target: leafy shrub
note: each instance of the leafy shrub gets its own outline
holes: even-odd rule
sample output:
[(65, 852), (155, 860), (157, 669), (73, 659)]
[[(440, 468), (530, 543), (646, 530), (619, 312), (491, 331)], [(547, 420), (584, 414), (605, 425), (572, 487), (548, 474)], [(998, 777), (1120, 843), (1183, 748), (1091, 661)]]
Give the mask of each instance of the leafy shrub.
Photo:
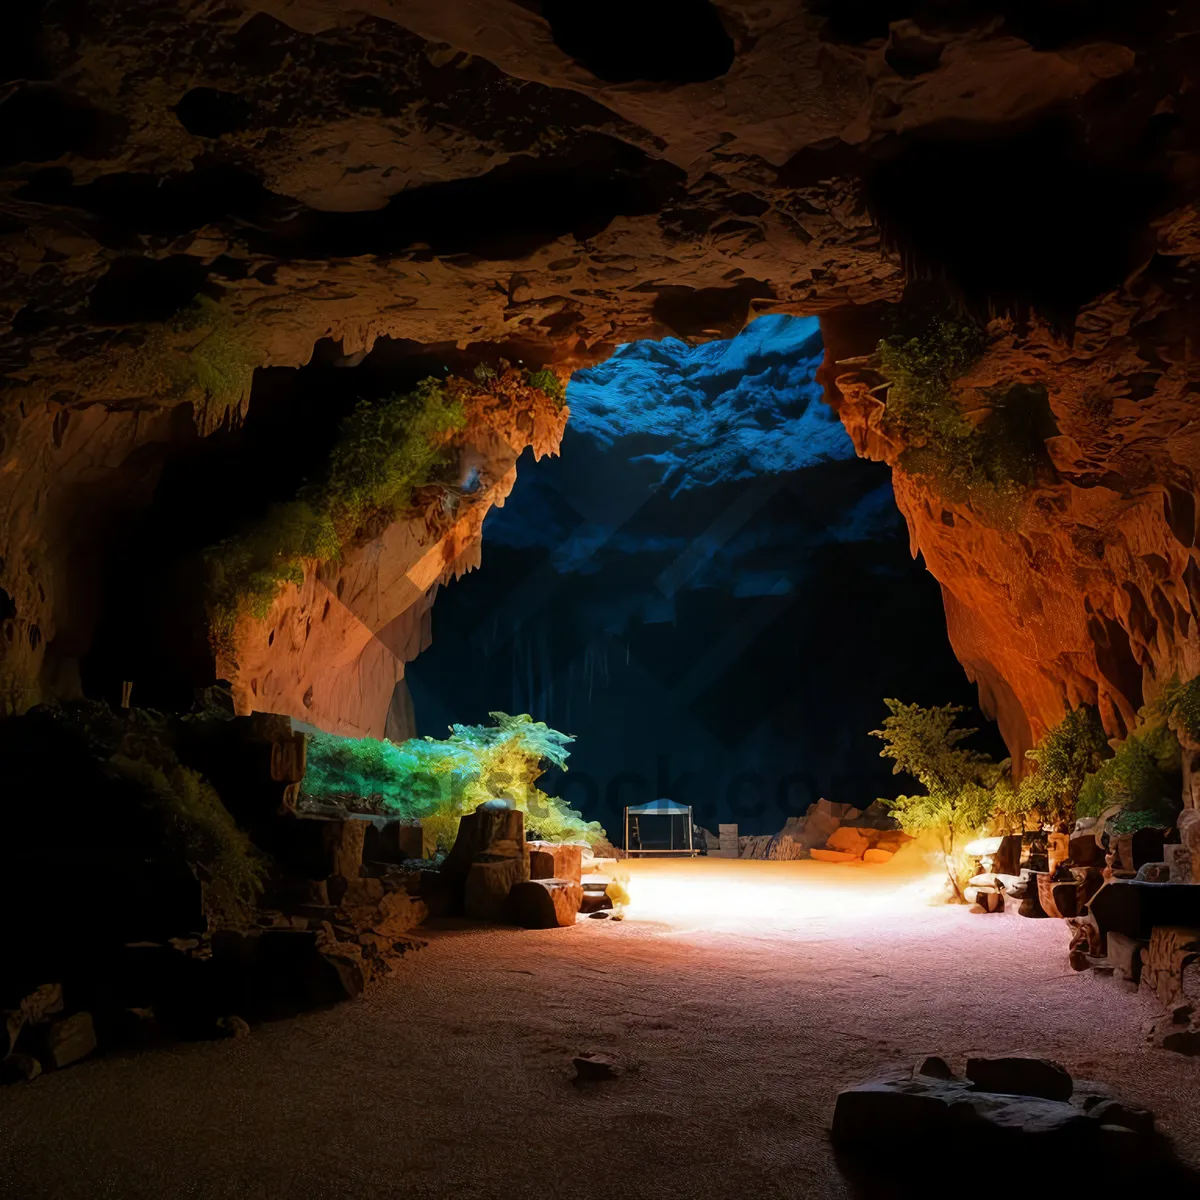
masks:
[(352, 536), (368, 517), (381, 513), (390, 518), (411, 505), (414, 491), (429, 482), (437, 468), (444, 465), (448, 456), (444, 435), (465, 426), (466, 416), (462, 401), (449, 393), (442, 382), (428, 377), (409, 394), (394, 395), (381, 402), (362, 401), (342, 425), (340, 437), (331, 454), (327, 478), (314, 495), (314, 508), (329, 515), (343, 540)]
[[(176, 727), (170, 718), (152, 710), (136, 709), (115, 713), (99, 701), (76, 701), (33, 710), (38, 723), (49, 723), (56, 732), (57, 758), (67, 764), (76, 746), (98, 781), (118, 785), (107, 794), (111, 807), (129, 797), (151, 817), (150, 853), (166, 861), (185, 862), (205, 881), (205, 901), (210, 921), (215, 924), (240, 924), (251, 914), (267, 864), (224, 805), (217, 791), (201, 775), (181, 763), (175, 748)], [(49, 761), (44, 768), (51, 777), (61, 764)], [(128, 821), (114, 813), (106, 818), (127, 827)]]
[(535, 784), (550, 764), (565, 770), (571, 738), (526, 715), (511, 716), (495, 711), (490, 726), (452, 725), (449, 739), (414, 738), (402, 743), (316, 734), (310, 737), (303, 792), (305, 797), (342, 803), (353, 809), (388, 812), (421, 821), (443, 849), (452, 845), (460, 819), (488, 798), (508, 798), (527, 814), (527, 828), (541, 838), (553, 841), (583, 840), (593, 844), (605, 835), (597, 822), (585, 822), (579, 813), (539, 789)]
[(1166, 684), (1158, 700), (1157, 709), (1162, 712), (1173, 729), (1182, 733), (1191, 743), (1200, 744), (1200, 674), (1185, 683), (1181, 683), (1176, 676)]
[(199, 773), (174, 762), (157, 765), (145, 759), (117, 753), (109, 760), (114, 770), (139, 793), (160, 820), (165, 850), (197, 866), (206, 880), (205, 901), (210, 921), (217, 925), (237, 925), (247, 920), (261, 891), (265, 863), (247, 835), (237, 825), (213, 787)]
[(1027, 752), (1027, 757), (1036, 764), (1036, 771), (1022, 780), (1021, 789), (1025, 794), (1028, 809), (1037, 812), (1041, 820), (1057, 827), (1069, 827), (1074, 823), (1078, 799), (1087, 777), (1098, 769), (1108, 752), (1107, 740), (1097, 712), (1093, 707), (1085, 705), (1068, 712), (1060, 723), (1047, 732), (1035, 748)]
[(927, 708), (886, 698), (889, 714), (881, 728), (870, 733), (886, 742), (880, 756), (894, 759), (893, 774), (909, 773), (925, 788), (924, 793), (883, 800), (906, 833), (915, 836), (931, 831), (940, 840), (948, 877), (960, 899), (967, 865), (961, 855), (961, 846), (978, 835), (1002, 807), (1006, 819), (1014, 819), (1022, 803), (1019, 793), (1006, 781), (1007, 763), (996, 764), (986, 755), (959, 745), (977, 731), (956, 725), (963, 707), (951, 705)]
[(1177, 739), (1160, 716), (1152, 709), (1143, 709), (1139, 716), (1139, 725), (1116, 747), (1114, 755), (1087, 777), (1081, 789), (1077, 810), (1083, 816), (1098, 816), (1118, 805), (1123, 809), (1119, 819), (1130, 823), (1139, 819), (1133, 814), (1144, 814), (1144, 824), (1170, 825), (1181, 804), (1180, 747)]
[(565, 386), (553, 370), (547, 367), (530, 373), (527, 379), (530, 385), (546, 394), (560, 404), (565, 403)]
[(904, 445), (898, 464), (908, 473), (926, 478), (948, 502), (968, 503), (1000, 527), (1015, 524), (1021, 502), (1045, 458), (1044, 439), (1055, 431), (1045, 389), (1017, 385), (989, 396), (991, 411), (981, 422), (971, 421), (956, 400), (952, 384), (980, 357), (986, 346), (986, 334), (976, 323), (945, 315), (936, 317), (915, 336), (894, 336), (880, 341), (875, 355), (876, 368), (889, 384), (883, 420), (884, 431)]

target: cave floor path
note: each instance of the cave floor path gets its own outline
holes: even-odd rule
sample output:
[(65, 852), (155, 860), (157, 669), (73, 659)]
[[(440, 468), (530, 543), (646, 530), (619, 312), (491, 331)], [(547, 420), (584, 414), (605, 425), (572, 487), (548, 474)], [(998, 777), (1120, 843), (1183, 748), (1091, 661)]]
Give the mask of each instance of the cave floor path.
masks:
[[(930, 1052), (959, 1060), (969, 1051), (1025, 1050), (1055, 1057), (1080, 1077), (1102, 1079), (1155, 1112), (1185, 1161), (1200, 1166), (1200, 1062), (1148, 1047), (1140, 1026), (1154, 1011), (1148, 999), (1068, 969), (1063, 924), (923, 905), (916, 886), (893, 873), (822, 864), (700, 861), (634, 864), (628, 920), (581, 920), (574, 928), (535, 932), (445, 924), (429, 929), (429, 944), (354, 1003), (255, 1028), (250, 1038), (102, 1058), (0, 1093), (0, 1195), (7, 1197), (238, 1197), (623, 1197), (854, 1196), (829, 1148), (828, 1123), (839, 1088)], [(611, 1055), (625, 1070), (615, 1082), (575, 1084), (571, 1059), (589, 1051)]]

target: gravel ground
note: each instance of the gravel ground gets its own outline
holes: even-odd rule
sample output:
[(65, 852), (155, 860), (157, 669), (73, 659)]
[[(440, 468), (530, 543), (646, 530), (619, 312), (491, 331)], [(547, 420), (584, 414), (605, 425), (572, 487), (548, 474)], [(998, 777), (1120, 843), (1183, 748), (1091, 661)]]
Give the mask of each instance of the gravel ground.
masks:
[[(538, 932), (444, 926), (388, 980), (352, 1004), (255, 1029), (247, 1040), (177, 1046), (135, 1056), (99, 1059), (0, 1093), (0, 1195), (7, 1197), (221, 1197), (626, 1197), (856, 1197), (835, 1164), (827, 1136), (833, 1101), (840, 1087), (926, 1053), (1025, 1050), (1056, 1057), (1075, 1074), (1108, 1081), (1134, 1102), (1154, 1109), (1184, 1160), (1200, 1167), (1200, 1062), (1146, 1047), (1140, 1029), (1153, 1010), (1148, 1000), (1067, 968), (1063, 925), (921, 905), (919, 891), (891, 868), (699, 860), (635, 865), (631, 917), (622, 922), (583, 920), (572, 929)], [(574, 1084), (571, 1057), (591, 1051), (609, 1053), (627, 1069), (616, 1082)], [(931, 1169), (931, 1196), (946, 1193)]]

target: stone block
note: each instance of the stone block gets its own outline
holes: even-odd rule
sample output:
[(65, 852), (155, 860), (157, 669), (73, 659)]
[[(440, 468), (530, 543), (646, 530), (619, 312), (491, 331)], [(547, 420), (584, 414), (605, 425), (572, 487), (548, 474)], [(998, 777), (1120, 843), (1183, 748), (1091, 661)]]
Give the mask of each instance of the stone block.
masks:
[(530, 879), (564, 879), (581, 882), (583, 846), (569, 843), (528, 842), (530, 857)]
[(577, 881), (568, 879), (537, 878), (515, 884), (509, 895), (510, 918), (517, 924), (530, 929), (541, 929), (570, 926), (574, 924), (583, 902), (583, 886)]
[(853, 853), (819, 848), (812, 848), (809, 855), (813, 860), (832, 863), (845, 863), (861, 861), (859, 855)]
[(737, 858), (739, 854), (739, 846), (738, 825), (734, 823), (723, 823), (718, 825), (720, 848), (718, 852), (721, 857)]
[(831, 834), (826, 843), (826, 848), (830, 850), (837, 850), (851, 854), (856, 858), (861, 858), (870, 845), (870, 840), (854, 827), (844, 827), (836, 830)]
[(397, 864), (415, 860), (425, 860), (432, 856), (421, 822), (397, 819), (368, 821), (363, 852), (364, 861)]
[(96, 1049), (96, 1039), (92, 1017), (88, 1012), (80, 1012), (46, 1026), (41, 1037), (43, 1051), (40, 1056), (43, 1066), (58, 1069), (69, 1065), (87, 1056)]
[(473, 862), (469, 865), (464, 886), (463, 905), (465, 914), (472, 919), (493, 922), (503, 922), (507, 916), (509, 895), (515, 885), (528, 879), (528, 864), (518, 857), (494, 857)]

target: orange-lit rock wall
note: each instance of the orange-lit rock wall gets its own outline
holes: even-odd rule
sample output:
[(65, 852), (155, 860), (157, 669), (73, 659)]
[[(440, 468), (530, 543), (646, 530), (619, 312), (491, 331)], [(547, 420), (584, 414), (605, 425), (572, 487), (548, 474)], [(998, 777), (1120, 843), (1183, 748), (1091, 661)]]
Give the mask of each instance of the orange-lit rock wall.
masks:
[(537, 390), (502, 383), (493, 391), (475, 390), (468, 405), (468, 425), (453, 438), (462, 477), (477, 470), (479, 487), (463, 497), (432, 488), (423, 510), (392, 524), (334, 564), (308, 563), (302, 585), (286, 584), (265, 620), (244, 616), (239, 623), (231, 653), (218, 658), (217, 674), (231, 681), (238, 713), (259, 711), (286, 714), (332, 733), (383, 738), (392, 694), (408, 663), (430, 643), (430, 613), (437, 588), (480, 565), (481, 528), (489, 508), (502, 504), (515, 483), (517, 458), (529, 446), (537, 458), (557, 452), (569, 413)]
[[(1044, 327), (1021, 330), (1010, 321), (992, 322), (992, 344), (981, 362), (955, 386), (965, 410), (978, 409), (991, 389), (1017, 383), (1046, 386), (1059, 433), (1045, 442), (1053, 466), (1025, 498), (1013, 528), (997, 528), (971, 502), (947, 503), (927, 481), (906, 472), (896, 461), (904, 448), (889, 440), (880, 425), (885, 403), (871, 389), (879, 379), (827, 363), (826, 372), (837, 380), (830, 394), (861, 455), (891, 464), (896, 500), (909, 525), (913, 554), (919, 553), (942, 586), (950, 641), (965, 670), (978, 685), (983, 708), (997, 719), (1019, 771), (1025, 752), (1069, 705), (1097, 704), (1110, 735), (1123, 736), (1140, 705), (1173, 673), (1187, 679), (1200, 671), (1200, 552), (1196, 545), (1200, 498), (1200, 341), (1200, 310), (1185, 290), (1181, 274), (1199, 248), (1197, 212), (1189, 208), (1158, 228), (1158, 254), (1125, 288), (1086, 308), (1069, 339), (1056, 338)], [(835, 337), (829, 357), (849, 356)]]

